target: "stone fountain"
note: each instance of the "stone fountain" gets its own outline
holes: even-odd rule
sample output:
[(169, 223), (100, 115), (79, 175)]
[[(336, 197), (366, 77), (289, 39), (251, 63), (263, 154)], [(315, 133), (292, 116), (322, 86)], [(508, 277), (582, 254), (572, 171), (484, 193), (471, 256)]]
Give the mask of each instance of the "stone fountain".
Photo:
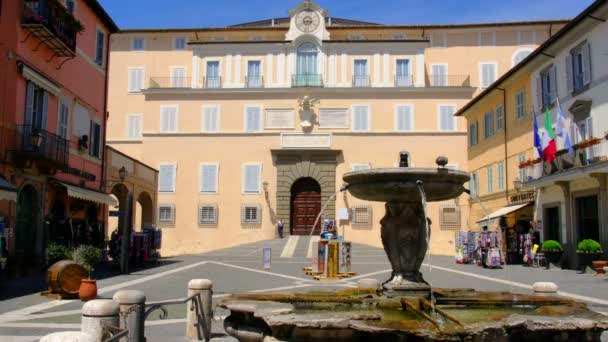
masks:
[(595, 341), (608, 326), (608, 317), (590, 311), (584, 304), (555, 297), (544, 297), (506, 293), (493, 293), (462, 289), (451, 290), (431, 288), (419, 271), (429, 246), (431, 223), (426, 214), (426, 202), (450, 200), (468, 191), (462, 186), (470, 179), (467, 173), (446, 168), (448, 160), (444, 157), (436, 158), (437, 168), (408, 168), (407, 153), (400, 153), (400, 168), (385, 168), (348, 172), (343, 177), (345, 187), (353, 196), (364, 200), (385, 202), (386, 214), (381, 220), (381, 239), (392, 268), (392, 275), (380, 288), (343, 290), (330, 292), (244, 294), (228, 296), (218, 306), (231, 311), (224, 324), (227, 333), (242, 341), (396, 341), (417, 340), (440, 341), (488, 341), (584, 340)]

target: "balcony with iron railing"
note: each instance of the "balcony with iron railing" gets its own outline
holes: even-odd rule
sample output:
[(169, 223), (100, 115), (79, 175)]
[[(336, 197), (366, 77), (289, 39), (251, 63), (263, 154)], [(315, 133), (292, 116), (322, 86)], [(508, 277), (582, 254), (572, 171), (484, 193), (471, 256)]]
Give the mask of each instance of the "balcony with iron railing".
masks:
[(369, 87), (371, 86), (370, 77), (367, 75), (354, 75), (352, 81), (352, 86), (355, 87)]
[(69, 150), (69, 141), (57, 135), (31, 125), (18, 125), (16, 128), (16, 145), (15, 151), (17, 160), (33, 160), (56, 167), (61, 167), (68, 166)]
[(322, 75), (318, 74), (293, 74), (292, 77), (292, 87), (323, 87), (323, 82)]
[(29, 34), (26, 39), (32, 36), (37, 37), (41, 43), (46, 45), (56, 56), (67, 57), (74, 56), (76, 49), (76, 39), (77, 33), (83, 30), (81, 23), (72, 15), (60, 1), (56, 0), (24, 0), (21, 21), (21, 26), (28, 30)]
[(395, 75), (395, 84), (394, 82), (395, 87), (410, 87), (414, 86), (413, 77), (412, 75)]
[(207, 88), (221, 88), (222, 86), (222, 81), (221, 76), (206, 76), (204, 79), (204, 87)]
[(153, 89), (182, 88), (191, 88), (191, 77), (151, 77), (150, 80), (149, 88)]
[(255, 76), (248, 75), (245, 79), (245, 87), (248, 88), (263, 88), (264, 86), (263, 77), (259, 75), (255, 75)]
[(470, 87), (470, 75), (428, 75), (427, 83), (432, 87)]

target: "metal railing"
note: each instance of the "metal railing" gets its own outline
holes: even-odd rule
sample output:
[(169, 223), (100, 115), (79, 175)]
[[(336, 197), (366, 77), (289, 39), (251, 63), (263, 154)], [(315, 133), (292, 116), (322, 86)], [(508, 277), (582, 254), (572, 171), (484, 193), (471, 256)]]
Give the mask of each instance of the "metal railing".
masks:
[(352, 86), (355, 87), (369, 87), (371, 86), (370, 77), (367, 75), (354, 75), (352, 79)]
[(322, 76), (319, 74), (293, 74), (292, 77), (292, 87), (322, 87), (323, 83)]
[(258, 76), (246, 76), (245, 83), (245, 87), (250, 88), (262, 88), (264, 87), (263, 76), (256, 75)]
[(24, 0), (23, 13), (22, 12), (21, 24), (24, 26), (41, 25), (44, 27), (73, 52), (76, 50), (76, 36), (81, 27), (79, 22), (67, 10), (58, 0)]
[(470, 87), (470, 75), (429, 75), (429, 81), (430, 87)]
[(30, 159), (36, 159), (45, 161), (60, 166), (67, 166), (69, 154), (69, 141), (57, 135), (40, 128), (35, 127), (31, 125), (18, 125), (16, 128), (16, 151), (18, 156)]
[(205, 88), (221, 88), (222, 86), (222, 81), (221, 76), (208, 76), (204, 78), (204, 84)]
[(150, 83), (149, 88), (153, 89), (166, 88), (191, 88), (191, 77), (150, 77)]
[(122, 338), (127, 336), (129, 332), (127, 329), (121, 329), (121, 328), (110, 325), (105, 325), (103, 331), (104, 329), (104, 337), (108, 337), (103, 339), (103, 342), (116, 342), (120, 340)]
[(410, 87), (414, 85), (413, 79), (413, 75), (395, 75), (395, 87)]

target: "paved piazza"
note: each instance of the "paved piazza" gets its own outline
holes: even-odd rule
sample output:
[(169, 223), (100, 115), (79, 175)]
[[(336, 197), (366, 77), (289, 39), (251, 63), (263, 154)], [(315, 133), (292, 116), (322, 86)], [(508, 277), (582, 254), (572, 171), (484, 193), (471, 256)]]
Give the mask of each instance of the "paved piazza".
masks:
[[(382, 249), (359, 244), (353, 245), (352, 269), (359, 274), (353, 278), (338, 281), (324, 282), (314, 281), (303, 273), (302, 268), (310, 264), (310, 238), (302, 236), (246, 244), (205, 254), (164, 259), (158, 266), (123, 275), (98, 280), (100, 297), (109, 298), (117, 291), (123, 289), (144, 290), (148, 301), (175, 299), (185, 297), (187, 281), (194, 278), (207, 278), (212, 280), (214, 285), (214, 298), (218, 299), (231, 293), (247, 292), (331, 290), (356, 286), (357, 278), (376, 278), (383, 281), (389, 277), (390, 266)], [(595, 276), (591, 274), (578, 274), (574, 271), (553, 269), (549, 270), (519, 266), (508, 266), (501, 270), (483, 269), (473, 265), (456, 265), (452, 257), (440, 256), (431, 256), (422, 267), (425, 277), (434, 287), (471, 288), (479, 290), (531, 293), (531, 285), (537, 281), (550, 281), (558, 284), (561, 296), (587, 302), (598, 312), (608, 314), (608, 276)], [(54, 301), (41, 296), (32, 290), (30, 294), (3, 299), (0, 303), (0, 341), (33, 341), (49, 332), (72, 330), (79, 330), (81, 302), (76, 300)], [(169, 316), (166, 320), (158, 320), (156, 313), (146, 323), (146, 333), (148, 341), (183, 340), (185, 328), (185, 305), (168, 306)], [(262, 270), (262, 248), (266, 245), (272, 246), (272, 269)], [(215, 310), (214, 330), (218, 337), (223, 333), (222, 320), (228, 312)], [(2, 292), (17, 293), (15, 282), (1, 284)], [(42, 291), (45, 284), (38, 284)]]

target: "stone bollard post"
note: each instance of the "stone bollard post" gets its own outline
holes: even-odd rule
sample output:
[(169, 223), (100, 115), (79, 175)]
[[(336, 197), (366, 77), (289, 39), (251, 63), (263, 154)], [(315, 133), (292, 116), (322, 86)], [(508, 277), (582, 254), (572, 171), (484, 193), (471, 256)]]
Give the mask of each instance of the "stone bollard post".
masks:
[(532, 287), (533, 287), (534, 294), (539, 296), (556, 295), (558, 291), (558, 287), (555, 283), (549, 282), (535, 282)]
[(122, 290), (115, 293), (112, 299), (119, 304), (120, 310), (120, 328), (128, 330), (127, 341), (132, 342), (145, 342), (145, 330), (144, 326), (145, 316), (145, 304), (146, 298), (144, 292), (136, 290)]
[[(197, 316), (197, 310), (192, 305), (196, 303), (190, 300), (187, 305), (186, 338), (193, 340), (199, 340), (204, 338), (204, 340), (209, 341), (211, 337), (212, 303), (212, 282), (207, 279), (192, 279), (188, 284), (188, 297), (189, 297), (195, 294), (200, 294), (200, 301), (202, 312), (199, 313), (204, 321), (200, 322)], [(200, 334), (202, 329), (202, 337)]]
[(81, 332), (85, 333), (91, 336), (94, 341), (101, 341), (108, 336), (104, 336), (104, 327), (107, 325), (118, 327), (119, 323), (119, 305), (112, 300), (100, 299), (87, 301), (82, 308), (81, 315)]

